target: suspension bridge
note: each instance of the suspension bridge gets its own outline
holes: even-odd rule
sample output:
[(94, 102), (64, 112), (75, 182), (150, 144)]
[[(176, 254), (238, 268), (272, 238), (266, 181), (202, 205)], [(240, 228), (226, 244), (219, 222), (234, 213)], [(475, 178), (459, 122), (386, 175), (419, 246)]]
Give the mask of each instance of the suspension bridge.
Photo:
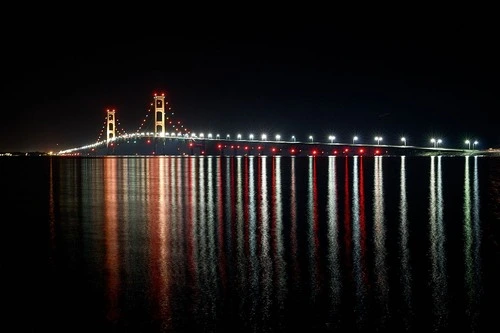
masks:
[(116, 109), (107, 109), (105, 118), (100, 132), (96, 142), (78, 147), (60, 151), (57, 155), (64, 156), (127, 156), (176, 155), (224, 155), (228, 156), (245, 155), (321, 156), (337, 155), (341, 156), (364, 155), (368, 156), (385, 155), (437, 155), (476, 154), (481, 151), (475, 149), (477, 142), (469, 142), (469, 149), (457, 148), (445, 148), (440, 146), (441, 139), (431, 139), (431, 145), (426, 147), (407, 145), (406, 138), (402, 138), (398, 145), (381, 144), (383, 137), (375, 137), (376, 144), (357, 143), (357, 137), (353, 137), (352, 142), (336, 142), (334, 136), (330, 136), (328, 142), (322, 142), (314, 141), (311, 135), (307, 141), (301, 141), (292, 136), (287, 140), (278, 135), (273, 138), (268, 138), (266, 134), (254, 135), (249, 133), (246, 138), (240, 134), (232, 135), (228, 134), (224, 135), (209, 133), (193, 133), (176, 117), (164, 94), (153, 94), (153, 101), (138, 129), (132, 133), (125, 132), (122, 127), (118, 118)]

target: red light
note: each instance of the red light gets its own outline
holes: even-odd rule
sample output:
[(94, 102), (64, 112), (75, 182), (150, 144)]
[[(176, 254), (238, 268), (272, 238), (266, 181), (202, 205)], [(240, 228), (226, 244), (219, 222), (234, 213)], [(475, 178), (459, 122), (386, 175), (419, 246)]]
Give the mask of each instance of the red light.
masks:
[(234, 146), (231, 146), (231, 148), (234, 148)]
[(222, 147), (220, 143), (218, 146), (219, 149)]
[(261, 148), (261, 146), (258, 146), (259, 151)]
[(246, 146), (243, 148), (246, 150), (248, 150), (248, 147)]
[(295, 149), (291, 149), (291, 153), (295, 153)]
[(379, 150), (377, 150), (376, 149), (375, 154), (379, 154)]
[(189, 146), (192, 147), (193, 145), (193, 143), (189, 143)]
[(272, 148), (272, 151), (275, 152), (277, 150), (274, 148)]
[(362, 149), (360, 149), (360, 153), (363, 153), (365, 151)]
[(344, 152), (348, 152), (350, 150), (346, 148), (344, 151)]
[(152, 142), (148, 139), (147, 142), (148, 144)]
[(316, 149), (315, 151), (314, 149), (312, 153), (314, 154), (312, 155), (314, 155), (318, 154), (317, 153)]
[(334, 154), (337, 154), (337, 150), (336, 151), (335, 149)]

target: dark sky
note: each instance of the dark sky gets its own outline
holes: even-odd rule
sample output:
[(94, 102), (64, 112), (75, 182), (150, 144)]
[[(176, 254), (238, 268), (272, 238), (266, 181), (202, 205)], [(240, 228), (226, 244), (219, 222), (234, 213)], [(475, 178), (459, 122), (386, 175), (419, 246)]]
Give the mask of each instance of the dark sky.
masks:
[(106, 24), (91, 29), (62, 23), (33, 28), (23, 35), (11, 37), (3, 42), (8, 47), (3, 62), (4, 82), (6, 86), (0, 133), (0, 151), (55, 151), (85, 145), (96, 141), (102, 128), (106, 108), (116, 108), (121, 127), (128, 132), (135, 132), (146, 114), (154, 92), (165, 92), (178, 120), (194, 132), (231, 133), (281, 135), (285, 138), (295, 135), (301, 141), (312, 135), (319, 141), (328, 141), (328, 135), (335, 135), (338, 141), (349, 142), (356, 133), (362, 142), (374, 143), (374, 136), (382, 135), (385, 143), (399, 144), (401, 135), (408, 137), (408, 144), (428, 145), (431, 137), (441, 137), (447, 147), (464, 147), (465, 138), (478, 139), (480, 148), (500, 147), (499, 118), (497, 37), (492, 27), (463, 17), (448, 20), (439, 18), (422, 20), (401, 18), (393, 21), (350, 22), (334, 24), (322, 21), (302, 23), (298, 20), (281, 24), (277, 22), (246, 24), (201, 24), (137, 29), (133, 26)]

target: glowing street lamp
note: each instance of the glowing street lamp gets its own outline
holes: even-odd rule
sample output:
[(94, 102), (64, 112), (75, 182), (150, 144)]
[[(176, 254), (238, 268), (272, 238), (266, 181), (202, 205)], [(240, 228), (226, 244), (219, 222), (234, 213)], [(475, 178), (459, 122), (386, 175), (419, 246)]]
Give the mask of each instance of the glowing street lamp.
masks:
[(374, 138), (377, 142), (377, 145), (379, 145), (379, 143), (382, 139), (382, 137), (377, 136)]
[(309, 136), (310, 141), (312, 142), (313, 140), (313, 136)]
[(250, 140), (253, 140), (254, 139), (254, 135), (252, 134), (249, 135)]
[(278, 133), (276, 136), (276, 141), (279, 141), (281, 137)]
[(241, 134), (237, 134), (237, 139), (240, 140), (241, 140)]
[(441, 142), (442, 144), (442, 140), (440, 139), (439, 139), (438, 138), (436, 146), (438, 147)]
[(220, 134), (216, 134), (216, 138), (219, 139), (220, 138)]
[(226, 136), (226, 140), (227, 138), (229, 140), (230, 138), (230, 134), (227, 134)]
[(210, 133), (208, 133), (208, 139), (212, 139), (212, 134)]
[(470, 151), (470, 142), (471, 144), (470, 140), (466, 139), (468, 140), (465, 140), (465, 144), (468, 144), (468, 148)]
[(473, 143), (473, 149), (475, 149), (475, 145), (479, 144), (478, 143), (478, 142), (476, 139)]
[(431, 138), (430, 140), (431, 144), (432, 142), (435, 149), (436, 146), (436, 139), (435, 138)]
[(329, 136), (329, 140), (330, 140), (332, 144), (334, 139), (335, 141), (335, 136)]
[(292, 135), (292, 141), (295, 142), (296, 140), (295, 136)]
[(403, 141), (404, 146), (406, 146), (406, 139), (407, 138), (403, 137), (402, 136), (401, 141)]
[(267, 139), (267, 135), (266, 134), (262, 134), (262, 136), (261, 136), (263, 141), (265, 141)]
[(354, 143), (354, 142), (358, 140), (358, 136), (354, 136), (353, 139), (353, 145)]

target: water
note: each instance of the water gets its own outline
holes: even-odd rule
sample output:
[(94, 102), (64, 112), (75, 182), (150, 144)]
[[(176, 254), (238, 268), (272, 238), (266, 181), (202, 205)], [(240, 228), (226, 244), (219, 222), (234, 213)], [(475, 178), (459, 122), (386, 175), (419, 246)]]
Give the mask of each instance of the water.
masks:
[(258, 332), (401, 331), (487, 331), (497, 323), (499, 288), (500, 159), (481, 157), (224, 157), (38, 158), (4, 158), (0, 160), (3, 210), (2, 273), (6, 279), (3, 285), (8, 309), (4, 316), (18, 332), (58, 331), (71, 332), (107, 331), (122, 332)]

